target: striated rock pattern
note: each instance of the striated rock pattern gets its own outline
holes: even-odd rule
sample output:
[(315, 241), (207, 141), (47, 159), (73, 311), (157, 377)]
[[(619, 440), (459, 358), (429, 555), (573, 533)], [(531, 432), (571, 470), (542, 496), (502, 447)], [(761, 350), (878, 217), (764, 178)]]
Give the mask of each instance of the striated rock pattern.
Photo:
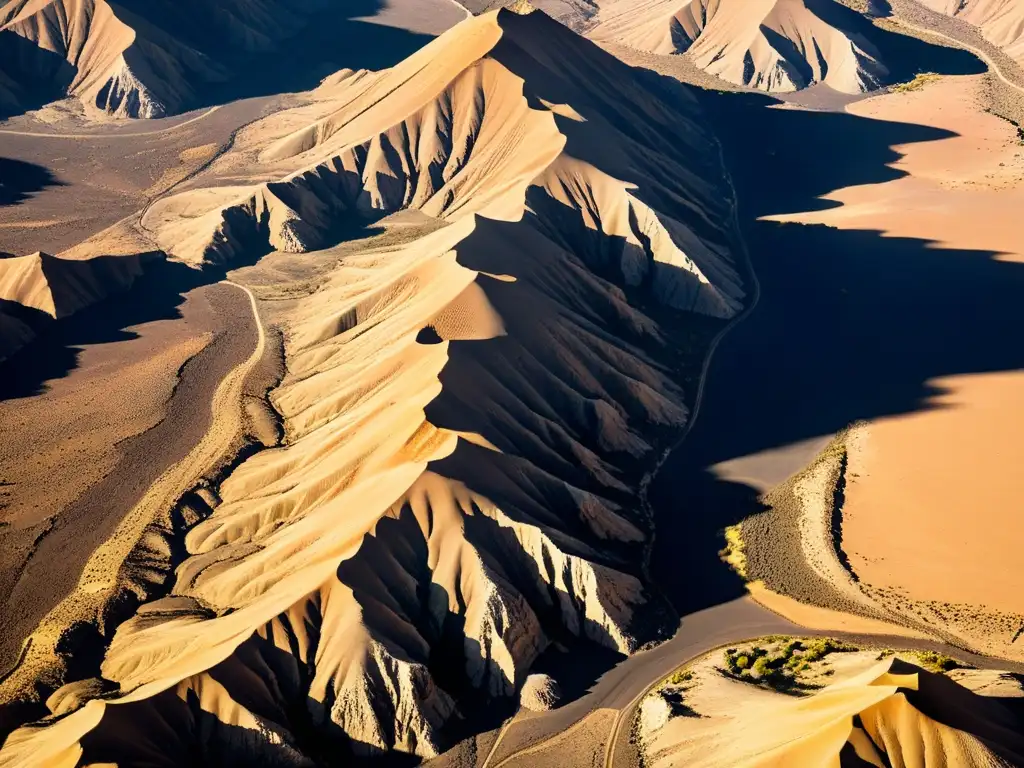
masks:
[[(337, 46), (355, 50), (360, 40), (383, 28), (351, 21), (353, 15), (373, 16), (375, 11), (390, 11), (396, 0), (354, 4), (349, 15), (332, 0), (117, 0), (0, 0), (0, 110), (14, 113), (20, 106), (72, 95), (82, 101), (88, 111), (98, 111), (122, 118), (159, 118), (197, 107), (211, 91), (224, 91), (225, 82), (241, 82), (245, 96), (253, 91), (252, 81), (268, 80), (286, 70), (294, 59), (302, 69), (314, 67), (321, 63), (298, 58), (302, 51), (289, 48), (292, 40), (311, 25), (330, 24), (338, 34)], [(449, 0), (416, 0), (414, 26), (436, 33), (456, 23), (463, 16)], [(376, 33), (384, 40), (398, 40), (401, 34)]]
[[(640, 565), (651, 528), (637, 493), (644, 473), (687, 419), (686, 396), (675, 377), (677, 330), (701, 314), (725, 319), (739, 311), (744, 294), (733, 262), (735, 221), (717, 146), (687, 91), (634, 70), (540, 13), (498, 12), (467, 20), (391, 70), (372, 75), (343, 73), (324, 85), (322, 110), (311, 122), (241, 156), (253, 183), (195, 188), (154, 205), (143, 223), (172, 257), (202, 265), (273, 250), (327, 263), (340, 226), (415, 209), (441, 225), (400, 245), (349, 253), (291, 308), (285, 325), (287, 373), (272, 397), (286, 428), (282, 446), (249, 456), (220, 486), (208, 512), (188, 530), (169, 596), (146, 603), (118, 628), (102, 662), (100, 679), (66, 685), (48, 703), (65, 717), (22, 728), (9, 738), (0, 757), (3, 765), (180, 765), (185, 756), (222, 765), (302, 765), (390, 751), (433, 757), (490, 702), (516, 700), (538, 655), (554, 640), (570, 645), (586, 640), (629, 654), (672, 619), (651, 603)], [(303, 109), (273, 124), (291, 125)]]
[(833, 0), (610, 0), (605, 2), (598, 17), (598, 24), (588, 33), (593, 39), (624, 44), (637, 49), (660, 54), (686, 53), (699, 67), (727, 81), (771, 92), (790, 92), (823, 82), (839, 92), (860, 93), (878, 87), (888, 72), (874, 46), (859, 30), (858, 15)]

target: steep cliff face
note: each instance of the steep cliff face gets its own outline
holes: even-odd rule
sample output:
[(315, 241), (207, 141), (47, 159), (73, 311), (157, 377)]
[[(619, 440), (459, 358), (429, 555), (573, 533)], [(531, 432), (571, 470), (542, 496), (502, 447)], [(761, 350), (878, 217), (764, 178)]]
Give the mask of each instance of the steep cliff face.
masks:
[[(688, 145), (687, 131), (700, 143), (710, 140), (690, 116), (643, 92), (635, 99), (625, 95), (634, 72), (574, 37), (561, 56), (545, 51), (519, 25), (543, 26), (543, 36), (565, 36), (545, 15), (525, 16), (504, 12), (516, 34), (473, 21), (442, 39), (449, 45), (428, 47), (382, 76), (358, 79), (339, 110), (275, 142), (260, 155), (265, 165), (254, 174), (274, 179), (250, 188), (229, 187), (185, 193), (156, 205), (145, 222), (172, 256), (194, 263), (229, 261), (244, 248), (301, 252), (319, 248), (330, 240), (332, 223), (344, 216), (378, 217), (410, 207), (449, 222), (483, 211), (490, 218), (514, 221), (523, 215), (523, 195), (537, 224), (559, 241), (571, 238), (594, 259), (607, 260), (609, 248), (618, 249), (614, 266), (631, 286), (650, 280), (670, 305), (728, 318), (738, 309), (736, 280), (724, 257), (720, 223), (729, 210), (701, 174), (717, 165), (717, 157), (703, 158)], [(615, 88), (596, 82), (589, 70), (595, 58)]]
[(286, 426), (283, 446), (248, 457), (222, 484), (207, 516), (189, 529), (169, 597), (149, 602), (119, 627), (102, 663), (102, 681), (62, 688), (49, 702), (65, 719), (14, 733), (3, 752), (14, 766), (45, 752), (59, 765), (79, 760), (171, 766), (184, 754), (228, 764), (308, 765), (321, 754), (400, 752), (433, 756), (482, 705), (514, 698), (538, 655), (555, 639), (570, 645), (585, 639), (627, 654), (671, 620), (651, 601), (640, 566), (651, 528), (639, 496), (641, 479), (688, 417), (687, 398), (675, 371), (681, 337), (706, 317), (729, 318), (742, 307), (731, 199), (715, 142), (688, 92), (631, 69), (544, 15), (503, 11), (467, 20), (401, 64), (377, 75), (344, 73), (325, 84), (320, 105), (269, 118), (263, 144), (246, 144), (209, 171), (235, 185), (198, 187), (155, 205), (142, 224), (172, 257), (203, 265), (268, 251), (329, 264), (341, 223), (371, 223), (399, 211), (417, 211), (435, 230), (390, 246), (350, 253), (318, 278), (316, 290), (295, 300), (285, 319), (287, 374), (272, 399)]

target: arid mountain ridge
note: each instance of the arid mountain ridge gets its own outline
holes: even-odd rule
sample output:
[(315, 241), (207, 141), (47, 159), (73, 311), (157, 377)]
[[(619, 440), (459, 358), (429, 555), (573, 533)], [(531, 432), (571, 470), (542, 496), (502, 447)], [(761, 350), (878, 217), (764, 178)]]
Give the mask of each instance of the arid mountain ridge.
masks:
[[(627, 654), (673, 619), (650, 596), (639, 564), (651, 528), (638, 493), (644, 470), (686, 422), (688, 394), (674, 380), (680, 330), (738, 313), (745, 293), (737, 272), (735, 220), (719, 153), (693, 98), (679, 85), (633, 70), (544, 15), (500, 12), (465, 21), (396, 67), (377, 74), (342, 73), (321, 86), (316, 104), (270, 117), (248, 130), (199, 184), (152, 207), (140, 225), (174, 258), (198, 265), (228, 264), (242, 254), (268, 253), (268, 260), (329, 259), (335, 221), (371, 223), (393, 213), (421, 211), (443, 226), (406, 243), (344, 259), (285, 319), (287, 374), (272, 399), (284, 422), (284, 443), (244, 461), (202, 506), (193, 500), (184, 561), (177, 562), (156, 528), (144, 529), (112, 580), (109, 556), (99, 551), (78, 589), (51, 614), (17, 671), (3, 683), (6, 698), (28, 690), (39, 674), (54, 675), (51, 628), (134, 594), (141, 607), (117, 628), (95, 679), (71, 682), (48, 698), (50, 710), (67, 718), (13, 733), (3, 751), (8, 765), (46, 754), (55, 766), (79, 759), (175, 765), (183, 754), (259, 756), (273, 764), (301, 764), (326, 743), (356, 755), (392, 750), (430, 757), (443, 749), (478, 703), (514, 697), (534, 661), (553, 641), (595, 643)], [(156, 742), (150, 718), (174, 727), (175, 743)], [(221, 186), (244, 166), (253, 184)], [(171, 578), (169, 596), (151, 602), (163, 578)]]
[[(334, 49), (322, 45), (324, 59), (313, 61), (320, 48), (308, 44), (308, 27), (331, 25), (350, 50), (375, 51), (418, 48), (417, 36), (438, 34), (461, 18), (454, 0), (432, 0), (414, 5), (405, 0), (361, 0), (358, 7), (342, 13), (328, 0), (307, 0), (283, 5), (276, 0), (233, 0), (207, 15), (198, 5), (104, 0), (7, 0), (0, 10), (0, 108), (10, 113), (66, 94), (81, 100), (87, 111), (119, 117), (148, 118), (170, 115), (208, 103), (214, 94), (246, 93), (252, 87), (240, 84), (279, 79), (282, 87), (310, 87), (314, 69), (326, 76)], [(862, 15), (835, 0), (537, 0), (537, 7), (575, 30), (596, 40), (663, 55), (686, 54), (697, 66), (729, 82), (768, 91), (787, 92), (822, 83), (844, 94), (862, 93), (892, 82), (884, 42)], [(924, 0), (924, 6), (975, 23), (992, 42), (1020, 60), (1024, 13), (1014, 0)], [(262, 72), (263, 54), (286, 51), (303, 59), (305, 79), (285, 74), (293, 67)], [(477, 14), (509, 3), (468, 0), (460, 5)], [(290, 41), (301, 35), (308, 50), (290, 50)], [(886, 6), (867, 4), (868, 10), (884, 16)], [(189, 24), (188, 19), (201, 17), (203, 25)], [(363, 53), (359, 65), (366, 66), (369, 53)]]
[[(64, 253), (0, 257), (0, 362), (90, 306), (114, 303), (154, 274), (183, 274), (236, 296), (231, 323), (252, 322), (258, 360), (272, 334), (282, 339), (261, 442), (250, 441), (147, 518), (131, 510), (24, 644), (17, 663), (0, 681), (4, 766), (326, 765), (397, 755), (414, 761), (437, 756), (465, 735), (496, 726), (513, 710), (537, 661), (586, 651), (630, 655), (676, 629), (676, 618), (649, 581), (644, 562), (655, 530), (645, 484), (690, 422), (708, 345), (752, 301), (735, 196), (718, 139), (694, 89), (619, 60), (601, 46), (625, 45), (661, 56), (687, 55), (709, 72), (754, 89), (785, 91), (821, 85), (852, 96), (885, 85), (904, 71), (888, 58), (890, 40), (862, 16), (831, 0), (767, 0), (747, 14), (735, 2), (643, 3), (540, 0), (558, 21), (518, 1), (511, 10), (437, 0), (459, 22), (398, 24), (402, 3), (385, 3), (345, 20), (398, 31), (410, 48), (384, 66), (334, 66), (316, 88), (273, 103), (165, 193), (151, 197), (139, 212)], [(793, 760), (943, 760), (996, 765), (1024, 749), (1010, 714), (939, 677), (889, 662), (804, 700), (781, 697), (734, 679), (743, 707), (685, 721), (701, 738), (664, 732), (657, 764), (763, 764), (785, 748)], [(0, 49), (14, 37), (66, 54), (78, 77), (56, 89), (82, 100), (94, 117), (159, 117), (226, 93), (248, 55), (273, 59), (325, 6), (257, 3), (219, 82), (200, 66), (175, 79), (141, 77), (147, 65), (113, 69), (82, 40), (122, 40), (123, 4), (9, 3)], [(157, 29), (168, 62), (191, 57), (162, 36), (175, 25), (146, 21), (129, 30)], [(138, 37), (117, 56), (159, 55)], [(254, 31), (296, 13), (295, 30)], [(968, 723), (993, 738), (966, 736), (949, 722)]]
[[(307, 88), (329, 73), (332, 56), (336, 67), (348, 62), (338, 60), (339, 50), (314, 38), (310, 27), (331, 27), (335, 42), (353, 51), (414, 50), (423, 34), (435, 34), (457, 22), (463, 14), (448, 0), (422, 0), (418, 3), (361, 0), (343, 7), (329, 0), (231, 0), (211, 6), (199, 0), (184, 2), (121, 0), (5, 0), (0, 6), (0, 110), (10, 112), (67, 95), (79, 99), (87, 110), (125, 118), (156, 118), (195, 108), (223, 95), (246, 95), (253, 85), (297, 90)], [(391, 19), (373, 19), (383, 11), (396, 11), (404, 14), (408, 31), (390, 26)], [(266, 66), (268, 53), (280, 58), (272, 69)], [(303, 46), (292, 46), (301, 37)]]

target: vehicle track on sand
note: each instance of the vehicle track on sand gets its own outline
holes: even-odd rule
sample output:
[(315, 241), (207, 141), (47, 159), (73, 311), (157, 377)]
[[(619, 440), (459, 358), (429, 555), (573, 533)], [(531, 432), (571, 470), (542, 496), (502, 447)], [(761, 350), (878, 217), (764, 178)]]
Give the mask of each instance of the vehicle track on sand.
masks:
[(503, 723), (493, 744), (487, 755), (478, 768), (488, 768), (489, 763), (496, 753), (504, 737), (510, 728), (515, 723), (517, 713), (515, 713)]
[(205, 119), (220, 109), (222, 105), (215, 105), (196, 117), (166, 128), (159, 128), (155, 130), (123, 133), (102, 133), (68, 134), (22, 131), (6, 129), (0, 129), (0, 135), (7, 135), (36, 138), (75, 140), (105, 140), (129, 138), (137, 138), (149, 136), (157, 136), (176, 131), (180, 129)]
[(929, 28), (915, 25), (895, 15), (891, 17), (897, 24), (911, 30), (943, 39), (953, 44), (957, 47), (968, 51), (979, 57), (988, 66), (990, 71), (1001, 81), (1024, 95), (1024, 87), (1007, 78), (996, 62), (984, 51), (957, 38)]

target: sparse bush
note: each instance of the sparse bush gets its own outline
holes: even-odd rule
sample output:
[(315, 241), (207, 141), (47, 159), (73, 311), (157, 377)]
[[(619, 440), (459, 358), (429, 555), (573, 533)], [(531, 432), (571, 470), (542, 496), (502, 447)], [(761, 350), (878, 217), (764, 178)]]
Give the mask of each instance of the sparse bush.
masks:
[(665, 680), (666, 685), (673, 686), (678, 686), (683, 684), (692, 680), (693, 676), (693, 672), (689, 670), (678, 670)]
[(896, 85), (892, 88), (892, 92), (901, 93), (915, 91), (922, 89), (927, 84), (939, 80), (941, 76), (935, 72), (918, 73), (914, 79), (908, 82)]
[(736, 571), (743, 578), (747, 577), (746, 569), (747, 565), (746, 557), (742, 535), (741, 524), (737, 524), (724, 529), (724, 534), (726, 545), (719, 553), (720, 558)]
[(788, 690), (799, 684), (797, 673), (810, 670), (812, 662), (819, 661), (832, 652), (856, 651), (854, 647), (832, 638), (822, 638), (807, 642), (785, 636), (766, 639), (776, 646), (774, 651), (757, 644), (748, 650), (730, 648), (725, 651), (724, 660), (728, 672), (735, 677), (779, 690)]
[(946, 655), (931, 651), (924, 651), (916, 654), (921, 666), (926, 669), (933, 672), (944, 672), (959, 668), (962, 666), (958, 661)]
[(855, 647), (833, 638), (820, 638), (813, 641), (805, 647), (803, 657), (805, 661), (812, 662), (817, 661), (834, 652), (846, 652), (858, 650)]

